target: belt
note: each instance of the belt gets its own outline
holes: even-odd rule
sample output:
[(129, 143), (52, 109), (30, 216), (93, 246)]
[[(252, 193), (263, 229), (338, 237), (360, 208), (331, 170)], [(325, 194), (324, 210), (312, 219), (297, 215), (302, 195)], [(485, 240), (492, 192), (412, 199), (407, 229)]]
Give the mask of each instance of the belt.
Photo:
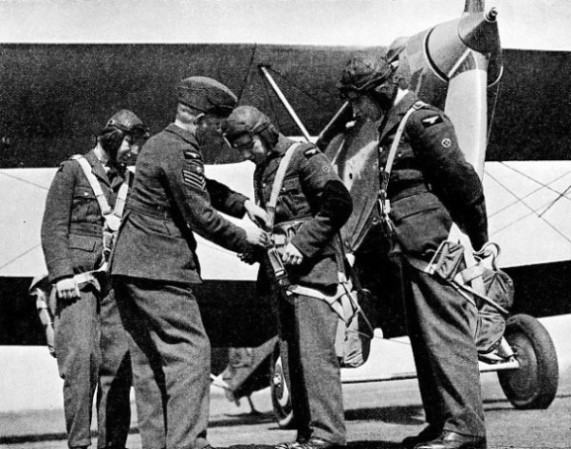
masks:
[(146, 204), (134, 199), (132, 199), (128, 202), (127, 207), (128, 209), (137, 213), (155, 218), (164, 219), (170, 219), (172, 215), (170, 207), (166, 206), (158, 205), (150, 205)]
[(392, 203), (397, 201), (417, 194), (429, 192), (430, 191), (425, 184), (419, 184), (408, 187), (399, 190), (397, 193), (393, 194), (389, 193), (388, 197)]

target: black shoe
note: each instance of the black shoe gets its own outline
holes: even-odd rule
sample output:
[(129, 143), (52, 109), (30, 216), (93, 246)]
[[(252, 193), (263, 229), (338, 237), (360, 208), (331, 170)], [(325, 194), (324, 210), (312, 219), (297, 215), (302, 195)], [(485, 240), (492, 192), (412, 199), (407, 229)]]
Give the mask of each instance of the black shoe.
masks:
[(330, 442), (316, 437), (313, 437), (307, 440), (304, 438), (300, 438), (295, 442), (287, 442), (281, 443), (275, 446), (274, 445), (274, 449), (345, 449), (346, 446)]
[(413, 449), (416, 445), (430, 441), (440, 436), (441, 430), (433, 426), (429, 425), (422, 430), (418, 435), (407, 437), (401, 442), (402, 446), (406, 449)]
[(298, 443), (297, 449), (342, 449), (346, 448), (346, 446), (327, 441), (316, 437), (312, 437), (307, 441), (303, 443)]
[(300, 444), (302, 444), (301, 442), (297, 441), (293, 442), (286, 442), (280, 443), (274, 446), (274, 449), (298, 449)]
[(487, 449), (486, 437), (481, 436), (462, 435), (455, 432), (445, 430), (438, 438), (427, 442), (418, 444), (414, 449)]

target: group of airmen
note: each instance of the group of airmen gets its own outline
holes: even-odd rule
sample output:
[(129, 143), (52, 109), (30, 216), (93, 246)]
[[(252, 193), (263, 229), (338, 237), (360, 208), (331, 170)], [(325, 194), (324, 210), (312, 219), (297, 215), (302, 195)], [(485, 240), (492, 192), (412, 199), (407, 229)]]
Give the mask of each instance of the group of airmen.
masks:
[[(294, 441), (277, 444), (276, 449), (338, 449), (347, 446), (339, 362), (335, 345), (338, 317), (327, 302), (305, 293), (314, 290), (330, 296), (337, 290), (341, 242), (338, 234), (352, 213), (352, 198), (329, 159), (311, 143), (297, 143), (282, 134), (265, 114), (252, 106), (237, 106), (237, 96), (222, 83), (207, 77), (191, 76), (178, 83), (175, 121), (151, 138), (144, 123), (131, 110), (118, 111), (99, 133), (95, 149), (62, 162), (49, 190), (42, 227), (42, 243), (55, 299), (55, 352), (64, 387), (64, 407), (69, 448), (89, 447), (92, 401), (97, 390), (98, 449), (124, 449), (130, 425), (129, 391), (134, 385), (139, 430), (143, 449), (209, 449), (207, 426), (209, 416), (210, 346), (192, 286), (201, 282), (195, 233), (239, 255), (243, 263), (260, 263), (256, 294), (274, 296), (282, 356), (298, 432)], [(483, 185), (461, 152), (451, 121), (438, 109), (421, 101), (396, 80), (395, 67), (382, 55), (355, 55), (344, 68), (337, 88), (351, 106), (356, 120), (377, 125), (380, 187), (377, 213), (383, 225), (370, 227), (375, 239), (386, 241), (378, 260), (387, 260), (398, 272), (427, 424), (421, 434), (404, 439), (403, 448), (446, 449), (486, 448), (486, 439), (476, 347), (466, 299), (447, 283), (423, 269), (456, 223), (468, 236), (476, 250), (488, 240)], [(201, 147), (207, 135), (220, 132), (233, 150), (257, 166), (254, 173), (255, 199), (247, 197), (206, 176)], [(303, 287), (287, 297), (279, 294), (266, 249), (273, 244), (272, 229), (282, 226), (288, 230), (279, 254), (291, 284)], [(247, 217), (260, 226), (243, 228), (226, 219), (220, 212), (237, 218)], [(135, 175), (125, 168), (127, 155), (137, 154)]]

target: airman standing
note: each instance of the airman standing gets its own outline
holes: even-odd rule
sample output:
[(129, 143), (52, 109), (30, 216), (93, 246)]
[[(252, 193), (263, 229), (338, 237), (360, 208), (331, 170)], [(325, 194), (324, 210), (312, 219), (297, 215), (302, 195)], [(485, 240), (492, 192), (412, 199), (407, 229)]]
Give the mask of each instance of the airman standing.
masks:
[(232, 216), (241, 217), (247, 212), (251, 217), (266, 215), (247, 198), (206, 177), (199, 141), (214, 130), (219, 130), (221, 121), (236, 105), (236, 96), (225, 86), (212, 78), (194, 76), (183, 80), (178, 84), (178, 103), (175, 122), (147, 141), (137, 160), (135, 181), (124, 219), (118, 235), (111, 263), (111, 269), (121, 315), (130, 338), (139, 428), (144, 448), (199, 449), (209, 446), (207, 439), (207, 425), (209, 414), (210, 345), (191, 285), (201, 283), (194, 232), (232, 251), (244, 252), (265, 242), (265, 234), (256, 228), (245, 230), (222, 217), (214, 207)]
[[(470, 306), (466, 299), (442, 279), (422, 271), (442, 242), (446, 241), (454, 221), (468, 236), (474, 248), (479, 249), (487, 240), (487, 218), (482, 184), (474, 169), (465, 159), (459, 147), (452, 123), (442, 111), (419, 101), (414, 93), (399, 87), (393, 73), (394, 68), (384, 57), (356, 56), (350, 60), (343, 72), (339, 87), (356, 114), (372, 110), (377, 112), (375, 119), (381, 119), (379, 129), (379, 166), (381, 170), (381, 215), (387, 230), (387, 236), (394, 245), (390, 255), (400, 268), (407, 323), (416, 365), (420, 389), (428, 425), (419, 435), (405, 439), (404, 446), (419, 449), (443, 449), (486, 448), (486, 441), (477, 352), (470, 320)], [(391, 172), (388, 162), (391, 147), (406, 114), (407, 120), (395, 154)]]
[[(132, 111), (122, 110), (113, 115), (99, 135), (96, 147), (84, 156), (77, 156), (63, 162), (55, 176), (48, 193), (41, 231), (41, 238), (50, 280), (54, 287), (56, 296), (55, 327), (55, 348), (60, 376), (64, 379), (64, 407), (69, 448), (88, 447), (91, 443), (90, 429), (93, 398), (98, 383), (98, 448), (124, 448), (130, 425), (130, 400), (131, 372), (126, 334), (121, 324), (113, 290), (109, 290), (109, 281), (105, 271), (92, 272), (101, 268), (104, 263), (104, 230), (105, 224), (101, 201), (114, 208), (126, 176), (123, 160), (132, 152), (136, 153), (147, 135), (145, 126)], [(98, 197), (95, 192), (99, 187), (104, 198)]]
[[(352, 212), (352, 205), (349, 193), (334, 171), (328, 159), (312, 144), (297, 144), (279, 133), (267, 116), (254, 107), (242, 106), (234, 110), (224, 125), (225, 136), (232, 146), (241, 152), (243, 158), (255, 163), (254, 183), (256, 200), (270, 211), (275, 205), (275, 226), (281, 228), (290, 239), (283, 242), (282, 260), (286, 267), (290, 283), (321, 295), (334, 295), (339, 281), (340, 250), (338, 232)], [(295, 442), (278, 444), (275, 449), (327, 449), (346, 445), (346, 434), (339, 365), (335, 345), (338, 316), (325, 300), (303, 293), (293, 293), (287, 300), (281, 297), (277, 304), (280, 341), (280, 351), (291, 393), (297, 437)], [(277, 296), (268, 258), (263, 257), (257, 284), (257, 294)], [(281, 162), (290, 157), (276, 204), (271, 204), (271, 196), (274, 184)], [(254, 262), (248, 254), (242, 257), (247, 262)]]

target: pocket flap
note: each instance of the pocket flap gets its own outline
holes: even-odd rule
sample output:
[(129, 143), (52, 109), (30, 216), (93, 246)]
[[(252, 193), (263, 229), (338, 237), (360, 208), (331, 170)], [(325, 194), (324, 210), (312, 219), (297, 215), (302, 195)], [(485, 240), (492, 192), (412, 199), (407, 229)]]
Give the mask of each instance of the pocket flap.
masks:
[(96, 244), (96, 239), (91, 236), (86, 236), (75, 234), (69, 234), (69, 248), (81, 249), (87, 251), (94, 251)]
[(74, 190), (74, 197), (88, 199), (95, 199), (95, 195), (91, 187), (80, 186), (76, 186)]
[(390, 214), (392, 219), (396, 222), (405, 218), (421, 212), (438, 208), (443, 207), (443, 206), (439, 199), (433, 194), (429, 192), (425, 192), (423, 193), (415, 194), (398, 200), (391, 205), (391, 210)]

